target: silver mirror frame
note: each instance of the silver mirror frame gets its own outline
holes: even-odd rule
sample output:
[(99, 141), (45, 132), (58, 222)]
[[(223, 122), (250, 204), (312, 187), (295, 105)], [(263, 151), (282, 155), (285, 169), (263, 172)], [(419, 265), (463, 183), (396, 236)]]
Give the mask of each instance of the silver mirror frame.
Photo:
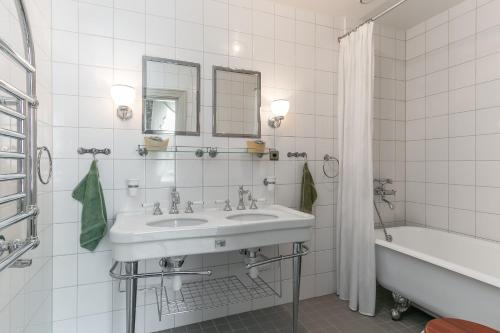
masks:
[[(213, 81), (212, 96), (213, 100), (212, 111), (212, 137), (222, 137), (245, 138), (261, 138), (261, 118), (260, 114), (261, 100), (261, 73), (257, 71), (246, 70), (240, 69), (233, 69), (228, 67), (218, 66), (213, 66), (213, 70), (212, 77)], [(242, 74), (246, 74), (257, 75), (257, 81), (258, 99), (257, 112), (258, 132), (256, 135), (248, 134), (217, 133), (216, 123), (217, 117), (217, 97), (216, 99), (217, 91), (217, 71), (222, 71), (238, 73)]]
[[(200, 120), (201, 98), (201, 68), (200, 64), (191, 62), (177, 60), (158, 57), (154, 57), (143, 55), (142, 74), (142, 107), (143, 111), (142, 120), (142, 130), (143, 134), (170, 134), (188, 136), (200, 136), (200, 127), (201, 129)], [(197, 98), (196, 107), (196, 120), (197, 118), (196, 132), (190, 131), (179, 131), (171, 132), (173, 131), (156, 130), (146, 129), (145, 127), (146, 121), (145, 102), (147, 94), (147, 65), (148, 61), (158, 62), (193, 67), (197, 68), (197, 85), (196, 100)]]

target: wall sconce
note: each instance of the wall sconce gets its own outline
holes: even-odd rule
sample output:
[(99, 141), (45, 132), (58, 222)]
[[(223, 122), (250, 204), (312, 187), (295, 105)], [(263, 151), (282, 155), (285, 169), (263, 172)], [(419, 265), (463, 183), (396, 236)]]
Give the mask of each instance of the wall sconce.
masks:
[(135, 97), (135, 90), (132, 86), (124, 85), (113, 85), (111, 88), (111, 95), (114, 102), (117, 107), (117, 115), (120, 119), (125, 120), (129, 120), (132, 116), (132, 110), (131, 105), (133, 104)]
[(274, 116), (268, 120), (268, 123), (270, 127), (275, 128), (279, 128), (281, 124), (281, 122), (285, 117), (289, 110), (290, 104), (291, 103), (287, 100), (282, 99), (278, 100), (275, 100), (271, 102), (271, 111)]

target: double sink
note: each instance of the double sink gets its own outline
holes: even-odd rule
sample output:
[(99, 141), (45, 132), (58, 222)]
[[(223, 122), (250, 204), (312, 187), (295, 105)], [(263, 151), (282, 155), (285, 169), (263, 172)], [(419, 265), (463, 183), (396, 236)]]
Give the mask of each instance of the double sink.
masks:
[(163, 215), (147, 215), (143, 212), (127, 213), (118, 214), (115, 223), (110, 231), (110, 238), (113, 248), (113, 256), (116, 261), (127, 262), (155, 258), (230, 251), (291, 242), (304, 242), (311, 239), (314, 216), (279, 205), (272, 205), (262, 209), (239, 211), (226, 211), (206, 209), (195, 213), (167, 214)]

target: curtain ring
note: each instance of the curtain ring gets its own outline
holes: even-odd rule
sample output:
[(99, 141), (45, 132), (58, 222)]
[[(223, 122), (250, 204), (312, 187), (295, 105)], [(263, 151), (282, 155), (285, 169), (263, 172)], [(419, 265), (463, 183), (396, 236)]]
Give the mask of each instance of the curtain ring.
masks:
[[(42, 184), (47, 185), (50, 181), (52, 177), (53, 173), (53, 162), (52, 157), (50, 151), (47, 146), (37, 147), (38, 152), (37, 157), (37, 172), (39, 180)], [(41, 172), (41, 159), (43, 152), (46, 152), (49, 160), (49, 173), (46, 179), (43, 179)]]

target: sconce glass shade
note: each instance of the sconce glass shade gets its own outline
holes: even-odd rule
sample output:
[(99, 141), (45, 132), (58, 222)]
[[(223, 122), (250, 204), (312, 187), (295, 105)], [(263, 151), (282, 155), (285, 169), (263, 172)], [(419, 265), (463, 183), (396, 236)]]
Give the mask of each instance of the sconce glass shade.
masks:
[(133, 87), (126, 85), (113, 85), (111, 88), (111, 96), (114, 102), (117, 107), (117, 114), (120, 119), (125, 120), (132, 118), (132, 112), (131, 105), (133, 104), (135, 97), (135, 90)]
[(279, 128), (281, 124), (281, 122), (289, 111), (290, 103), (288, 100), (279, 99), (281, 100), (275, 100), (271, 102), (271, 111), (274, 116), (275, 117), (270, 118), (268, 121), (269, 126), (273, 128)]
[(274, 116), (278, 116), (285, 117), (288, 112), (290, 107), (290, 102), (287, 100), (281, 99), (279, 100), (275, 100), (271, 102), (271, 112), (272, 112)]

